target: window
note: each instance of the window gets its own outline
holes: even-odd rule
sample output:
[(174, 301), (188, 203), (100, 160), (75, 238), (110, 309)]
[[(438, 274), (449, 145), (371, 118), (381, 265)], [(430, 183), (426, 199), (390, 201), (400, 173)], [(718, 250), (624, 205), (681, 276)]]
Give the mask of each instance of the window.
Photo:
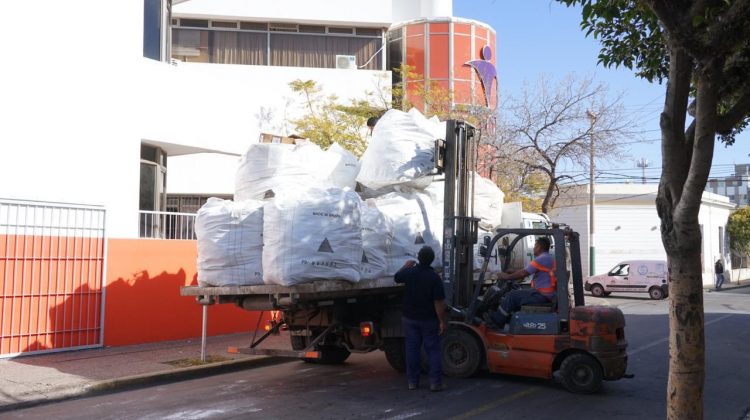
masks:
[(380, 29), (374, 28), (356, 28), (356, 34), (362, 36), (381, 36), (382, 31)]
[(725, 228), (721, 227), (718, 227), (719, 251), (720, 255), (724, 257), (724, 233), (723, 229)]
[(629, 264), (622, 264), (615, 267), (610, 271), (609, 275), (612, 276), (627, 276), (629, 272)]
[(333, 34), (348, 34), (350, 35), (354, 33), (354, 28), (348, 27), (328, 27), (328, 33)]
[(236, 22), (213, 21), (212, 21), (211, 23), (211, 27), (218, 28), (228, 28), (235, 29), (238, 27), (238, 23)]
[(267, 31), (268, 29), (268, 24), (266, 23), (252, 22), (240, 22), (240, 29), (244, 30), (248, 30)]
[(300, 33), (321, 33), (321, 34), (326, 32), (326, 27), (324, 26), (310, 25), (299, 25), (299, 29), (298, 29)]
[(161, 11), (161, 0), (144, 0), (144, 13), (143, 36), (143, 56), (155, 60), (161, 60)]
[(164, 208), (166, 187), (166, 166), (167, 156), (161, 148), (144, 144), (141, 144), (141, 151), (140, 185), (139, 206), (139, 210), (156, 211), (160, 211)]
[(208, 20), (188, 19), (180, 19), (180, 26), (183, 27), (209, 28), (209, 24)]

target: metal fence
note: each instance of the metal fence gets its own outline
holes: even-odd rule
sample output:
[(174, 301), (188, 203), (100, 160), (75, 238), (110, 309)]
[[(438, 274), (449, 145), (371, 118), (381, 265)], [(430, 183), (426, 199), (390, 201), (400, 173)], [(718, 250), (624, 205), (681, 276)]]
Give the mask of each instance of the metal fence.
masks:
[(166, 239), (189, 240), (196, 240), (195, 229), (195, 220), (196, 214), (190, 213), (164, 212), (154, 211), (139, 211), (139, 238)]
[(102, 207), (68, 204), (0, 199), (0, 309), (0, 357), (9, 357), (14, 355), (96, 347), (101, 346), (103, 341), (103, 315), (104, 289), (103, 278), (106, 250), (105, 211)]

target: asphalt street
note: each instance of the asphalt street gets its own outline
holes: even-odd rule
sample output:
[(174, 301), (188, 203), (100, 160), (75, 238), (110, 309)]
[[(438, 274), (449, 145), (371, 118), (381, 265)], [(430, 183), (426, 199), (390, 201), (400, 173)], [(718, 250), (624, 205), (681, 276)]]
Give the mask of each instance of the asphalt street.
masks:
[[(489, 419), (503, 418), (524, 419), (664, 419), (666, 412), (665, 405), (668, 364), (668, 336), (667, 301), (653, 301), (642, 295), (611, 295), (602, 301), (587, 296), (587, 304), (606, 303), (619, 306), (626, 314), (626, 336), (629, 342), (629, 370), (636, 378), (605, 383), (602, 393), (595, 395), (574, 395), (553, 382), (485, 373), (466, 379), (449, 379), (447, 391), (434, 394), (424, 389), (408, 392), (404, 375), (390, 368), (381, 352), (352, 355), (345, 364), (337, 366), (308, 364), (298, 361), (191, 380), (57, 403), (3, 414), (5, 418), (110, 419), (296, 418), (314, 419), (369, 418), (404, 419), (408, 418)], [(705, 293), (706, 357), (705, 419), (750, 419), (750, 396), (747, 385), (750, 381), (750, 306), (750, 288)]]

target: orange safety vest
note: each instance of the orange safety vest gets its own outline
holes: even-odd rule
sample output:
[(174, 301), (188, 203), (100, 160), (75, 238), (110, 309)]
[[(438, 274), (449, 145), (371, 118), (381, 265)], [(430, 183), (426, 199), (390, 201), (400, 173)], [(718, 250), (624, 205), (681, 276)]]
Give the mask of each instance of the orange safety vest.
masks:
[(537, 289), (540, 293), (545, 294), (551, 294), (556, 292), (556, 281), (557, 283), (555, 272), (556, 267), (556, 263), (553, 258), (553, 264), (551, 269), (544, 266), (540, 264), (535, 261), (531, 261), (531, 265), (535, 267), (536, 269), (544, 272), (548, 274), (550, 279), (550, 285), (547, 287), (543, 287), (537, 288), (535, 285), (535, 278), (532, 279), (531, 283), (531, 287)]

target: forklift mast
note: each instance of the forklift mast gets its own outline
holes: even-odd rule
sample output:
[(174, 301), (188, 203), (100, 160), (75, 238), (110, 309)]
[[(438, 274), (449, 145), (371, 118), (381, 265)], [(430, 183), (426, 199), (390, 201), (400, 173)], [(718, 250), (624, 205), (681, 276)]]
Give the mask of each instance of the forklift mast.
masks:
[(444, 288), (447, 302), (454, 307), (467, 307), (473, 295), (473, 248), (477, 238), (478, 219), (474, 217), (474, 178), (479, 131), (466, 122), (458, 120), (447, 120), (446, 125), (446, 136), (444, 141), (438, 141), (436, 148), (436, 168), (445, 175), (443, 248), (442, 252)]

